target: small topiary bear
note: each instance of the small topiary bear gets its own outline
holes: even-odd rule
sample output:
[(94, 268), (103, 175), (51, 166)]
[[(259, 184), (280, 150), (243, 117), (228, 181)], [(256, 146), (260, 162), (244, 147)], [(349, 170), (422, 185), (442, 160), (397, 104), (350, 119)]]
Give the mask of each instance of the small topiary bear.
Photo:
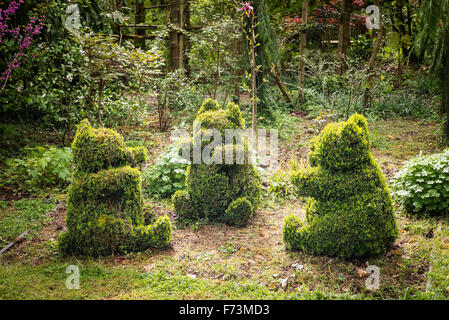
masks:
[[(180, 219), (187, 222), (192, 222), (201, 219), (205, 219), (211, 222), (223, 222), (230, 225), (245, 226), (253, 215), (259, 204), (261, 196), (261, 179), (254, 165), (249, 164), (246, 157), (241, 165), (236, 163), (231, 164), (193, 164), (186, 169), (186, 191), (179, 191), (174, 194), (172, 199), (175, 210)], [(224, 156), (227, 152), (231, 152), (235, 159), (237, 150), (248, 155), (248, 145), (246, 141), (242, 144), (234, 143), (225, 145), (225, 129), (238, 129), (243, 138), (244, 122), (239, 107), (231, 101), (225, 109), (220, 108), (217, 101), (209, 99), (204, 101), (198, 113), (195, 121), (201, 122), (201, 129), (194, 136), (190, 143), (195, 151), (195, 143), (200, 143), (203, 148), (205, 143), (195, 139), (205, 133), (207, 129), (216, 129), (223, 137), (223, 143), (216, 148), (212, 157), (217, 153), (222, 155), (224, 163)]]
[(75, 168), (73, 179), (68, 192), (68, 201), (66, 223), (68, 230), (59, 236), (59, 246), (62, 252), (68, 254), (105, 255), (144, 250), (150, 247), (165, 247), (171, 239), (171, 224), (167, 216), (157, 218), (152, 209), (143, 203), (140, 172), (136, 167), (147, 160), (147, 152), (143, 147), (133, 148), (126, 148), (123, 138), (117, 133), (112, 130), (103, 128), (97, 130), (92, 127), (86, 119), (79, 124), (72, 146)]
[(283, 233), (284, 240), (288, 248), (313, 254), (347, 258), (379, 255), (387, 250), (391, 246), (398, 234), (397, 226), (394, 217), (392, 201), (386, 180), (371, 153), (367, 121), (363, 115), (355, 114), (346, 122), (333, 123), (326, 126), (322, 133), (311, 141), (309, 160), (311, 167), (291, 172), (291, 180), (299, 196), (306, 196), (311, 198), (306, 209), (306, 217), (307, 223), (303, 224), (298, 217), (292, 214), (286, 218)]

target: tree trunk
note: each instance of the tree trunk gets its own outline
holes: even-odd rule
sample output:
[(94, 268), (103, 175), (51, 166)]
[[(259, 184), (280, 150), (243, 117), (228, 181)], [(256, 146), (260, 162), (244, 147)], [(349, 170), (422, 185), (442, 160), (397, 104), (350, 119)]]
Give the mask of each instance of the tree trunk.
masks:
[[(384, 33), (382, 19), (381, 12), (380, 10), (379, 29), (376, 35), (378, 35), (376, 43), (371, 54), (371, 55), (368, 66), (368, 77), (364, 98), (364, 107), (367, 109), (371, 101), (370, 92), (370, 88), (372, 84), (373, 79), (373, 75), (372, 72), (375, 66), (375, 63), (377, 55), (382, 44), (384, 39)], [(379, 7), (380, 9), (381, 7), (379, 3), (379, 0), (375, 0), (373, 4)]]
[[(443, 62), (441, 68), (443, 69), (439, 71), (442, 74), (440, 75), (441, 81), (441, 88), (442, 104), (441, 108), (445, 115), (444, 127), (443, 128), (444, 138), (449, 142), (449, 55), (448, 57), (449, 49), (449, 45), (447, 42), (443, 44), (445, 53), (442, 58)], [(446, 39), (449, 37), (448, 26), (443, 35)]]
[[(144, 24), (145, 22), (145, 16), (144, 1), (136, 1), (135, 6), (135, 25)], [(135, 35), (139, 37), (145, 36), (146, 32), (145, 29), (135, 27)], [(136, 46), (141, 48), (144, 49), (145, 47), (145, 39), (140, 39), (136, 38), (135, 43)]]
[(256, 66), (256, 55), (255, 51), (256, 47), (255, 20), (255, 14), (253, 11), (252, 15), (251, 26), (251, 71), (252, 93), (251, 101), (252, 103), (252, 122), (253, 142), (257, 146), (257, 94), (256, 71), (257, 73)]
[(346, 54), (349, 46), (350, 40), (350, 19), (352, 11), (352, 0), (343, 0), (342, 5), (342, 9), (340, 21), (339, 32), (338, 57), (337, 55), (338, 64), (337, 73), (340, 77), (344, 73), (346, 66), (345, 59), (346, 61)]
[[(231, 51), (232, 57), (235, 62), (235, 66), (232, 71), (234, 86), (234, 99), (233, 97), (234, 102), (239, 104), (240, 102), (240, 88), (242, 75), (241, 74), (243, 73), (241, 69), (237, 66), (237, 62), (242, 53), (242, 40), (239, 38), (233, 38), (232, 41), (232, 47)], [(232, 19), (237, 19), (235, 15), (235, 10), (233, 10)]]
[(170, 22), (171, 26), (170, 27), (169, 37), (170, 45), (170, 68), (173, 72), (173, 70), (183, 69), (183, 35), (180, 31), (183, 25), (182, 12), (182, 0), (170, 0), (170, 14), (169, 12)]
[(279, 74), (276, 69), (276, 67), (274, 63), (272, 63), (271, 66), (271, 72), (275, 79), (276, 84), (277, 84), (281, 91), (287, 103), (292, 103), (292, 99), (288, 93), (288, 92), (284, 84), (281, 79)]
[[(306, 45), (307, 37), (306, 32), (303, 31), (301, 34), (300, 45), (300, 68), (298, 88), (299, 89), (298, 104), (299, 108), (304, 102), (304, 91), (305, 69), (305, 63)], [(303, 0), (302, 13), (302, 22), (304, 25), (307, 24), (308, 20), (308, 0)]]
[[(190, 40), (188, 36), (184, 35), (183, 40), (183, 65), (187, 75), (191, 75), (191, 70), (189, 62), (189, 58), (187, 53), (190, 46)], [(183, 16), (184, 18), (184, 29), (189, 30), (190, 32), (191, 22), (190, 0), (185, 0), (185, 4)]]

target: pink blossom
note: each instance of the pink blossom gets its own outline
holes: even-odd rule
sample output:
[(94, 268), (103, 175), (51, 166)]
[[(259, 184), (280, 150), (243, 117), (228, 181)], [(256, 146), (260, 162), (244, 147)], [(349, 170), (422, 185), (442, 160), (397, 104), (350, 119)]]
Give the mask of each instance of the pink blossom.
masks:
[(255, 9), (251, 6), (251, 2), (243, 2), (242, 1), (241, 6), (243, 6), (237, 9), (238, 12), (243, 11), (244, 11), (249, 18), (251, 12), (252, 11)]
[(16, 40), (18, 47), (18, 52), (15, 53), (13, 59), (9, 62), (5, 71), (1, 73), (0, 80), (5, 81), (11, 78), (11, 75), (14, 70), (20, 67), (20, 60), (18, 60), (24, 56), (24, 51), (30, 47), (33, 37), (39, 34), (43, 28), (43, 21), (44, 17), (39, 18), (35, 17), (31, 17), (29, 23), (23, 29), (24, 32), (22, 36), (20, 35), (21, 27), (11, 28), (9, 27), (7, 22), (11, 20), (11, 16), (20, 8), (20, 5), (24, 3), (24, 0), (20, 0), (18, 1), (11, 1), (7, 9), (5, 10), (0, 9), (0, 45), (4, 36), (8, 34)]

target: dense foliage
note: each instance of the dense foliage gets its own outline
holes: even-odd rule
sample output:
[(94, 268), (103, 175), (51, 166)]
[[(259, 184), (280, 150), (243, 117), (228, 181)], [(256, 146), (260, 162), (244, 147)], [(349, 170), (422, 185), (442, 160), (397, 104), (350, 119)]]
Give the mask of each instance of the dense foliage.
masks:
[(153, 198), (170, 198), (176, 191), (184, 189), (186, 177), (185, 172), (189, 162), (178, 155), (178, 144), (177, 141), (167, 148), (161, 156), (157, 160), (154, 166), (145, 169), (142, 174), (144, 189), (144, 193)]
[(318, 255), (335, 256), (345, 258), (375, 256), (385, 252), (393, 243), (398, 233), (393, 211), (393, 206), (386, 180), (370, 151), (367, 122), (363, 116), (355, 114), (348, 121), (329, 124), (322, 133), (311, 141), (309, 159), (311, 167), (298, 170), (292, 173), (292, 183), (296, 188), (298, 196), (310, 197), (306, 211), (307, 217), (307, 223), (303, 223), (298, 217), (292, 214), (286, 218), (283, 233), (285, 242), (288, 248)]
[(394, 199), (404, 207), (409, 212), (421, 214), (426, 213), (437, 215), (447, 215), (449, 211), (449, 148), (441, 153), (428, 156), (415, 158), (410, 160), (396, 173), (391, 181)]
[[(254, 165), (248, 163), (248, 152), (246, 151), (244, 164), (195, 164), (189, 166), (186, 173), (186, 190), (176, 192), (173, 196), (173, 203), (177, 214), (181, 220), (192, 221), (204, 219), (211, 222), (222, 222), (232, 225), (244, 226), (248, 223), (259, 204), (261, 196), (261, 179)], [(204, 100), (195, 120), (201, 122), (201, 129), (193, 136), (191, 143), (195, 151), (195, 144), (205, 144), (197, 139), (206, 129), (218, 129), (224, 137), (225, 129), (237, 129), (244, 130), (244, 122), (239, 107), (230, 102), (225, 109), (221, 108), (216, 100)], [(216, 153), (222, 156), (227, 148), (234, 151), (241, 146), (236, 141), (231, 144), (223, 144), (212, 150), (212, 159)], [(248, 145), (244, 143), (247, 151)]]
[(72, 170), (72, 153), (71, 149), (67, 147), (63, 148), (58, 148), (51, 146), (41, 146), (33, 148), (25, 148), (25, 158), (12, 158), (7, 160), (6, 164), (8, 168), (5, 173), (6, 179), (6, 183), (19, 186), (22, 191), (28, 190), (29, 191), (41, 187), (61, 187), (68, 184)]
[(108, 129), (93, 129), (86, 119), (80, 123), (72, 147), (74, 156), (75, 168), (74, 177), (69, 189), (66, 223), (68, 230), (59, 236), (59, 247), (63, 253), (71, 254), (105, 255), (144, 250), (150, 247), (165, 247), (171, 239), (171, 225), (168, 216), (157, 218), (150, 207), (144, 206), (142, 194), (140, 173), (137, 167), (146, 161), (147, 153), (143, 147), (126, 148), (122, 137), (112, 130)]

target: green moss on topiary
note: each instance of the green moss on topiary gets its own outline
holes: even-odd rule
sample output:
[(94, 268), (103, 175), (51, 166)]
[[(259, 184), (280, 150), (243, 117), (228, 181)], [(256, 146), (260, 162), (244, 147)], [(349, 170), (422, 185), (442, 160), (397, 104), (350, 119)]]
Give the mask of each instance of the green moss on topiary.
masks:
[[(225, 155), (227, 149), (235, 155), (237, 150), (242, 150), (245, 155), (243, 164), (193, 164), (186, 169), (186, 191), (177, 192), (172, 199), (176, 213), (183, 221), (192, 222), (200, 219), (215, 222), (222, 222), (234, 225), (246, 225), (259, 204), (261, 196), (261, 179), (254, 165), (248, 163), (248, 145), (245, 141), (243, 146), (238, 144), (225, 144), (224, 134), (226, 129), (237, 129), (242, 130), (242, 140), (243, 138), (244, 122), (239, 107), (233, 103), (229, 103), (225, 109), (218, 108), (218, 102), (211, 100), (205, 100), (195, 120), (201, 122), (201, 132), (207, 129), (217, 129), (223, 136), (223, 143), (214, 151)], [(245, 201), (249, 202), (251, 210), (237, 210), (237, 204), (242, 205)], [(192, 149), (195, 148), (195, 135), (191, 142)], [(238, 199), (240, 200), (232, 209), (228, 208)], [(228, 210), (230, 215), (225, 214)]]
[(171, 226), (167, 217), (157, 218), (151, 207), (143, 205), (140, 172), (136, 167), (146, 161), (147, 155), (145, 148), (126, 148), (122, 137), (112, 130), (92, 128), (87, 120), (83, 120), (79, 126), (72, 147), (74, 151), (75, 173), (72, 183), (69, 187), (66, 223), (68, 230), (59, 237), (59, 246), (62, 252), (69, 254), (105, 255), (146, 249), (150, 247), (163, 247), (169, 243), (171, 236)]
[(292, 214), (286, 218), (283, 230), (284, 240), (288, 248), (318, 255), (325, 255), (345, 258), (373, 256), (383, 253), (391, 246), (397, 236), (398, 232), (394, 216), (392, 202), (386, 180), (371, 153), (366, 118), (357, 114), (350, 117), (348, 121), (330, 124), (324, 129), (320, 135), (311, 141), (310, 162), (311, 167), (291, 172), (291, 179), (299, 197), (310, 197), (306, 212), (306, 223), (301, 222), (298, 217)]

